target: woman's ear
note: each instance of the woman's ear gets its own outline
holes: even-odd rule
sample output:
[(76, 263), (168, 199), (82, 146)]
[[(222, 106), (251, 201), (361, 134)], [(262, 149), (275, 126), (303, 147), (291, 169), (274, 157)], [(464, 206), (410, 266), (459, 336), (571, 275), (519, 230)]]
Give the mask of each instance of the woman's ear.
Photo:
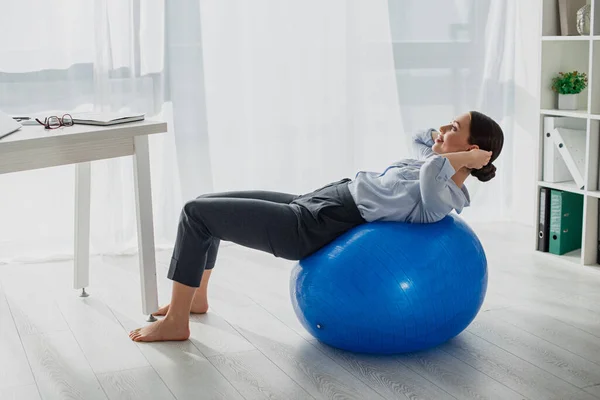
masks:
[(479, 146), (477, 145), (469, 145), (468, 149), (466, 150), (469, 151), (476, 149), (479, 149)]

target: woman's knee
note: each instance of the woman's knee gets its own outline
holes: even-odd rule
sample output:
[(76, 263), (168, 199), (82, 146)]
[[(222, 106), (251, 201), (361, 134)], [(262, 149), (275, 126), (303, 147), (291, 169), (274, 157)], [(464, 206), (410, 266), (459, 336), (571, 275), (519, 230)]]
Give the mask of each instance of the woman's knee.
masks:
[(184, 218), (197, 220), (201, 220), (206, 208), (206, 199), (198, 199), (187, 201), (184, 205), (181, 212), (181, 217)]
[(201, 232), (204, 237), (210, 237), (212, 235), (208, 226), (209, 222), (207, 206), (206, 199), (200, 200), (193, 200), (186, 202), (182, 208), (180, 215), (180, 226), (185, 229), (191, 229), (197, 232)]
[(196, 197), (196, 199), (203, 199), (210, 198), (219, 197), (219, 193), (205, 193)]

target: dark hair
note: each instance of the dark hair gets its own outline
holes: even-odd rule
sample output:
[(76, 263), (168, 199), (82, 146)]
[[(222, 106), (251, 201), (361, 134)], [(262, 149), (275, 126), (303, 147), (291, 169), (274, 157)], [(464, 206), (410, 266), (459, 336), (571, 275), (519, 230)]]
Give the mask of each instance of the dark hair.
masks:
[(492, 162), (500, 155), (504, 141), (504, 136), (501, 127), (492, 119), (486, 115), (476, 111), (470, 111), (471, 118), (469, 144), (476, 145), (482, 150), (491, 151), (492, 155), (488, 164), (480, 169), (472, 170), (471, 174), (483, 182), (488, 181), (495, 177), (496, 168)]

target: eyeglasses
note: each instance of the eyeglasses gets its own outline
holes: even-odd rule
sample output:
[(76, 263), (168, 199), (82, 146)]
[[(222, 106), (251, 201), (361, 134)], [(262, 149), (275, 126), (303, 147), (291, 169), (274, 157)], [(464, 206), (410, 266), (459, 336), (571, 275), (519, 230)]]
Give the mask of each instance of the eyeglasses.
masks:
[(55, 129), (64, 126), (73, 126), (74, 124), (72, 116), (69, 114), (64, 114), (62, 117), (52, 116), (45, 118), (43, 122), (36, 118), (36, 120), (39, 124), (44, 125), (45, 129)]

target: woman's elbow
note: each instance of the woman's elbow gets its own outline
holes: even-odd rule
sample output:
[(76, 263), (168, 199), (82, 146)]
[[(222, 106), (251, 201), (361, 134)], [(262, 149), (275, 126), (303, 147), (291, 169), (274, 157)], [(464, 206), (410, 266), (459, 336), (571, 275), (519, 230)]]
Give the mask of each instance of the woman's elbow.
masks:
[(434, 196), (430, 195), (431, 196), (422, 196), (422, 218), (428, 222), (436, 222), (444, 218), (448, 213), (452, 211), (452, 207), (447, 204), (447, 202), (438, 195)]

